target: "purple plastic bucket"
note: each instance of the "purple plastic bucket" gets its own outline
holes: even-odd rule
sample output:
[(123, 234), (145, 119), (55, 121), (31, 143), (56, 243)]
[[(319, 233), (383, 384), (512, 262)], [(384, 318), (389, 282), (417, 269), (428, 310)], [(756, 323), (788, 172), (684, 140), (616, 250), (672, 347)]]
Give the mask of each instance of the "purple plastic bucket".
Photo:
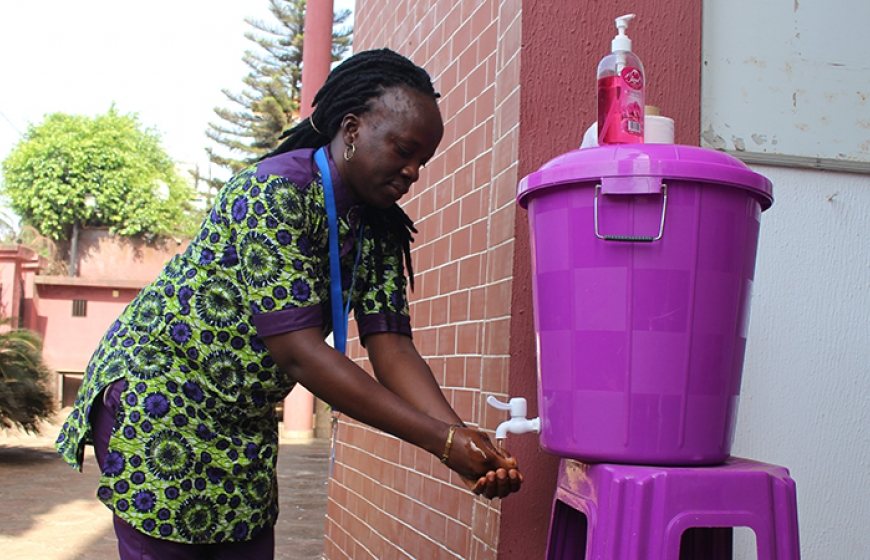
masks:
[(681, 465), (719, 464), (729, 457), (739, 396), (761, 212), (773, 204), (771, 182), (724, 153), (683, 145), (639, 144), (577, 150), (555, 158), (519, 182), (517, 202), (528, 209), (532, 251), (534, 318), (538, 349), (538, 401), (543, 449), (556, 455), (593, 462)]

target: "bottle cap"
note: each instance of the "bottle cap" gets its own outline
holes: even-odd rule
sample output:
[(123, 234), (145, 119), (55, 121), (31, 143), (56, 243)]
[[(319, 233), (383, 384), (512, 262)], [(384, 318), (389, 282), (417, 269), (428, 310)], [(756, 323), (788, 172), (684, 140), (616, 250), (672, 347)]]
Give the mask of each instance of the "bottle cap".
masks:
[(612, 41), (612, 52), (621, 51), (631, 51), (632, 43), (630, 38), (626, 34), (629, 22), (637, 16), (634, 14), (628, 14), (615, 18), (615, 21), (618, 32)]

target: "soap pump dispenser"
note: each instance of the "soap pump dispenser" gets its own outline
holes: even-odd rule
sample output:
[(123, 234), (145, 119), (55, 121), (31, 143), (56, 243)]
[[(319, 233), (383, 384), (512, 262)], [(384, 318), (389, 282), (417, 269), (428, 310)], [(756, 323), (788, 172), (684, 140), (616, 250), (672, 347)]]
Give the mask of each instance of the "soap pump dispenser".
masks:
[(612, 41), (612, 52), (600, 60), (597, 71), (598, 109), (598, 144), (642, 143), (644, 139), (644, 106), (645, 76), (641, 61), (632, 51), (632, 43), (626, 32), (630, 21), (635, 18), (635, 14), (628, 14), (615, 18), (617, 34)]

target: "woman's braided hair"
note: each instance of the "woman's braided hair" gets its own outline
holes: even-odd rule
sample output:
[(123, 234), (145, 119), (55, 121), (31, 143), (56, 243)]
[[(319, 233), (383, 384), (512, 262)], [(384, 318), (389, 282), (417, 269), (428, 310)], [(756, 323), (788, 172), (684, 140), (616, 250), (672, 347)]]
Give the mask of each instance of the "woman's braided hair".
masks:
[[(405, 86), (437, 99), (441, 95), (435, 91), (429, 74), (404, 56), (385, 48), (360, 52), (350, 57), (331, 71), (326, 81), (314, 98), (312, 105), (314, 109), (310, 119), (305, 119), (280, 135), (284, 142), (264, 157), (269, 157), (299, 148), (316, 148), (328, 144), (339, 131), (344, 116), (350, 113), (358, 116), (371, 110), (371, 102), (382, 95), (388, 87)], [(364, 213), (365, 223), (377, 237), (392, 235), (401, 243), (411, 288), (415, 287), (410, 252), (410, 245), (416, 230), (413, 222), (397, 203), (386, 209), (379, 209), (366, 206)], [(376, 244), (375, 260), (379, 275), (383, 274), (382, 266), (383, 256), (380, 252), (380, 244)], [(312, 127), (312, 119), (317, 129)]]

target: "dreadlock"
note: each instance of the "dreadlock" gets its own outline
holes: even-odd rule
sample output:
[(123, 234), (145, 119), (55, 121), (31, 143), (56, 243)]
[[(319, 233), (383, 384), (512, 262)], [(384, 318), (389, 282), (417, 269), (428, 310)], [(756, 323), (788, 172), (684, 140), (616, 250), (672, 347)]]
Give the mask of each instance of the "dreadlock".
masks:
[[(284, 141), (262, 159), (300, 148), (318, 148), (329, 143), (339, 131), (344, 116), (350, 113), (360, 115), (372, 109), (371, 102), (381, 96), (388, 87), (405, 86), (437, 99), (441, 95), (435, 91), (428, 73), (408, 59), (391, 50), (385, 48), (360, 52), (347, 59), (331, 71), (324, 84), (315, 96), (312, 104), (314, 110), (309, 119), (305, 119), (280, 135)], [(397, 203), (384, 210), (366, 206), (364, 213), (365, 223), (377, 237), (393, 235), (402, 246), (404, 261), (412, 291), (414, 287), (414, 275), (410, 252), (410, 246), (417, 231), (412, 220)], [(383, 257), (379, 243), (375, 244), (375, 262), (379, 276), (383, 276)]]

